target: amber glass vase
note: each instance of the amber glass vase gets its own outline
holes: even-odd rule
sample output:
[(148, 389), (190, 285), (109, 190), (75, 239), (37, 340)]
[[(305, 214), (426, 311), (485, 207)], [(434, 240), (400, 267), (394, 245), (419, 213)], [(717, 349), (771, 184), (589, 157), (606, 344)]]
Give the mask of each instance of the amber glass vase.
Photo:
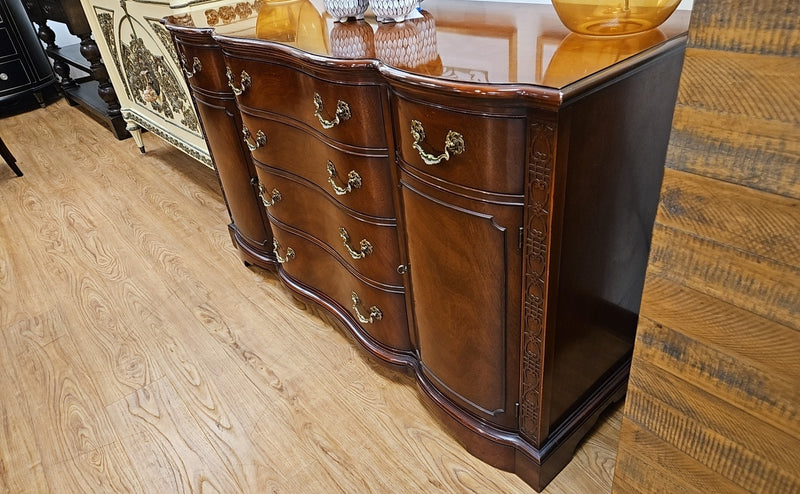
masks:
[(586, 35), (611, 36), (625, 35), (642, 32), (656, 27), (663, 23), (676, 9), (681, 0), (551, 0), (560, 19), (571, 31)]
[(313, 53), (327, 53), (327, 34), (324, 21), (320, 13), (309, 0), (263, 0), (259, 10), (256, 25), (256, 34), (258, 38), (289, 44)]

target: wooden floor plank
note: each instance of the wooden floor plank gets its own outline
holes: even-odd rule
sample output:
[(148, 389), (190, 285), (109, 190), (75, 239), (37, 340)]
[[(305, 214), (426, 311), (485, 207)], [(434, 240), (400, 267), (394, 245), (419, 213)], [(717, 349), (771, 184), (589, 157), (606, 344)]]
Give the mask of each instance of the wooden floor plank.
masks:
[[(113, 458), (105, 456), (111, 452), (116, 452), (112, 446), (117, 439), (96, 389), (93, 378), (85, 369), (79, 353), (68, 334), (42, 346), (32, 338), (17, 356), (15, 381), (22, 389), (22, 404), (30, 414), (32, 421), (32, 431), (40, 453), (50, 489), (57, 489), (63, 481), (69, 486), (81, 486), (88, 476), (94, 479), (91, 483), (109, 486), (114, 491), (130, 491), (139, 481), (127, 473), (131, 470), (130, 462), (124, 453)], [(62, 325), (63, 321), (56, 316), (42, 318), (42, 325)], [(68, 463), (72, 465), (67, 474), (64, 469), (56, 466)], [(53, 334), (52, 329), (31, 332)], [(17, 328), (11, 328), (11, 332), (25, 333)]]
[(206, 436), (198, 429), (198, 425), (167, 379), (163, 378), (150, 385), (109, 406), (108, 410), (111, 421), (121, 434), (120, 441), (132, 461), (132, 468), (141, 478), (147, 478), (147, 492), (211, 492), (230, 493), (245, 492), (243, 480), (237, 476), (237, 472), (224, 462)]
[[(6, 339), (6, 331), (1, 331), (0, 336), (0, 403), (4, 404), (0, 408), (0, 493), (46, 492), (48, 488), (41, 455), (34, 434), (34, 417), (29, 413), (22, 386), (17, 384), (20, 380), (17, 376), (13, 362), (16, 357), (10, 350), (11, 346)], [(32, 331), (37, 331), (41, 325), (31, 325)], [(41, 329), (43, 334), (47, 329)]]

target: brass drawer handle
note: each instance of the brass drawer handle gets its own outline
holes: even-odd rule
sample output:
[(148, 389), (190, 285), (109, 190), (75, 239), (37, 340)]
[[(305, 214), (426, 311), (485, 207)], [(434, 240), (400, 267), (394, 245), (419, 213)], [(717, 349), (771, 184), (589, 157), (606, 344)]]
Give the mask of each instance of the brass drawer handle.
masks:
[(254, 143), (251, 138), (252, 136), (249, 130), (246, 126), (243, 126), (242, 132), (244, 137), (244, 140), (249, 150), (253, 151), (267, 144), (267, 138), (262, 130), (258, 130)]
[(242, 71), (240, 76), (241, 82), (241, 87), (237, 87), (234, 81), (234, 76), (232, 71), (230, 67), (226, 66), (226, 75), (228, 80), (228, 84), (231, 89), (236, 96), (242, 95), (251, 85), (252, 81), (250, 75), (246, 71)]
[(339, 186), (334, 180), (337, 175), (335, 167), (332, 161), (327, 161), (328, 180), (336, 195), (344, 195), (349, 193), (356, 189), (361, 188), (362, 184), (362, 180), (359, 174), (355, 170), (351, 170), (348, 174), (348, 181), (346, 187)]
[(263, 184), (258, 183), (258, 194), (262, 201), (265, 207), (269, 207), (273, 206), (282, 200), (282, 196), (280, 192), (275, 188), (273, 188), (271, 195), (268, 199), (267, 195), (267, 191)]
[(334, 120), (328, 121), (322, 116), (323, 104), (321, 96), (315, 92), (314, 97), (315, 115), (324, 129), (329, 129), (351, 118), (352, 115), (348, 104), (342, 100), (338, 100)]
[(382, 312), (378, 307), (374, 306), (369, 307), (369, 317), (364, 316), (359, 310), (360, 300), (356, 292), (354, 290), (351, 297), (353, 304), (353, 309), (359, 321), (363, 324), (373, 324), (377, 320), (382, 320)]
[(184, 73), (187, 79), (191, 79), (195, 75), (201, 71), (202, 71), (202, 64), (198, 57), (193, 57), (192, 69), (191, 71), (187, 69), (188, 63), (185, 54), (181, 53), (181, 66)]
[(282, 264), (286, 263), (295, 258), (295, 252), (291, 247), (287, 247), (285, 257), (282, 257), (279, 252), (280, 246), (277, 240), (273, 238), (273, 251), (276, 256), (276, 259), (278, 263)]
[(413, 146), (419, 153), (425, 164), (430, 165), (434, 165), (439, 164), (442, 160), (449, 161), (451, 154), (456, 155), (463, 153), (465, 150), (464, 138), (460, 133), (450, 130), (447, 135), (445, 141), (445, 148), (444, 153), (437, 156), (428, 153), (424, 151), (421, 145), (425, 138), (425, 132), (422, 123), (416, 120), (411, 120), (411, 135), (414, 141)]
[(343, 241), (345, 247), (352, 258), (356, 260), (365, 258), (367, 256), (373, 253), (373, 247), (370, 242), (363, 238), (360, 242), (360, 251), (356, 251), (349, 245), (350, 239), (349, 233), (347, 231), (344, 227), (339, 227), (339, 234)]

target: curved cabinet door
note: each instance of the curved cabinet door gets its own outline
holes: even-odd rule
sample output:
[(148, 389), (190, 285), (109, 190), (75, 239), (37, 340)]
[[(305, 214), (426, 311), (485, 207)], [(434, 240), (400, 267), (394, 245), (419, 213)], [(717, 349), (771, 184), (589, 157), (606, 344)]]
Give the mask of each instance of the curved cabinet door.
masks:
[(516, 427), (516, 406), (519, 382), (520, 302), (510, 294), (519, 293), (521, 262), (519, 235), (523, 212), (519, 205), (499, 205), (447, 193), (430, 186), (401, 171), (402, 196), (410, 280), (410, 292), (416, 343), (423, 375), (443, 394), (462, 408), (501, 427), (512, 428)]
[(241, 121), (233, 100), (209, 98), (196, 93), (195, 98), (196, 106), (203, 124), (209, 135), (209, 149), (214, 159), (221, 186), (234, 228), (250, 248), (255, 250), (260, 257), (271, 258), (272, 239), (257, 190), (256, 174), (249, 156), (244, 153), (240, 139)]
[(251, 156), (246, 148), (242, 133), (242, 121), (233, 95), (218, 73), (224, 62), (221, 51), (213, 42), (210, 33), (179, 29), (173, 32), (180, 58), (184, 61), (183, 68), (191, 89), (195, 108), (202, 124), (210, 153), (213, 158), (223, 195), (232, 221), (230, 227), (234, 243), (247, 260), (265, 267), (272, 267), (275, 258), (272, 252), (272, 235), (266, 216), (266, 212), (258, 195), (257, 178)]

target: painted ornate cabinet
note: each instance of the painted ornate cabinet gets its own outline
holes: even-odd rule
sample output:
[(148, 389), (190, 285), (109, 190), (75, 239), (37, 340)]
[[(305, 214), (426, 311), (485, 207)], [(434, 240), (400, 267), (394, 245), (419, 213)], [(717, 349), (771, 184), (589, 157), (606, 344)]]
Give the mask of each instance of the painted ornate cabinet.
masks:
[[(159, 19), (169, 15), (180, 16), (190, 5), (201, 2), (185, 2), (120, 0), (81, 0), (82, 5), (121, 105), (121, 111), (128, 128), (142, 151), (145, 152), (140, 129), (152, 132), (208, 166), (213, 166), (181, 69), (180, 63), (169, 35)], [(203, 10), (213, 10), (214, 3), (205, 2)]]
[(261, 4), (257, 18), (226, 26), (189, 27), (179, 18), (167, 19), (199, 109), (225, 98), (229, 125), (211, 124), (200, 109), (207, 137), (219, 170), (238, 179), (221, 183), (229, 204), (233, 193), (247, 197), (248, 221), (263, 215), (272, 238), (257, 256), (245, 255), (245, 260), (273, 268), (289, 288), (329, 309), (368, 351), (387, 362), (410, 367), (442, 420), (471, 452), (498, 467), (515, 472), (537, 489), (543, 488), (570, 459), (574, 449), (605, 407), (623, 397), (685, 43), (686, 18), (677, 17), (659, 30), (632, 37), (596, 40), (568, 35), (549, 5), (515, 5), (447, 0), (427, 0), (418, 17), (399, 24), (378, 24), (369, 14), (366, 21), (335, 22), (308, 0)]

